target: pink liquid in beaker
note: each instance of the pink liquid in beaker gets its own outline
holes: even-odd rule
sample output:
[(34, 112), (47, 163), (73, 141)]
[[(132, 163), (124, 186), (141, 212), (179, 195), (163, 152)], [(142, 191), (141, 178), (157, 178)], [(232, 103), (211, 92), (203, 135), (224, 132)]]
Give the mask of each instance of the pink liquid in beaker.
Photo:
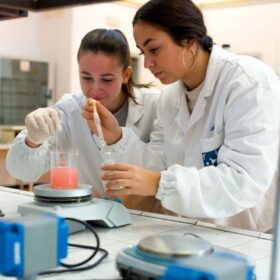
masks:
[(60, 189), (65, 189), (74, 188), (78, 187), (78, 171), (76, 167), (53, 167), (51, 170), (51, 185), (53, 188)]

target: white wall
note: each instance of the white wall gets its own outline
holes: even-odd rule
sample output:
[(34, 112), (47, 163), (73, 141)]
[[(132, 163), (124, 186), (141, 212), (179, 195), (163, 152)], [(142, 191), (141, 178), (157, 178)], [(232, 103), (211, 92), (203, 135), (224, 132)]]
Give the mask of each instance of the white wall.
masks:
[[(37, 13), (29, 12), (28, 18), (14, 19), (0, 22), (1, 41), (0, 46), (0, 56), (35, 60), (50, 61), (52, 69), (51, 84), (54, 89), (56, 99), (64, 93), (80, 90), (76, 55), (81, 38), (89, 31), (95, 28), (119, 28), (125, 33), (129, 41), (133, 56), (138, 54), (133, 38), (131, 22), (136, 10), (135, 8), (115, 3), (101, 4), (89, 5)], [(257, 54), (279, 74), (280, 70), (280, 34), (279, 30), (280, 22), (280, 3), (271, 3), (265, 5), (261, 4), (257, 5), (204, 9), (203, 12), (209, 33), (217, 44), (230, 43), (234, 52)], [(140, 82), (155, 81), (148, 71), (142, 68), (140, 72)], [(139, 65), (143, 65), (142, 57)]]
[(39, 26), (40, 16), (39, 14), (29, 13), (29, 16), (25, 18), (21, 18), (2, 21), (0, 21), (0, 32), (1, 36), (0, 51), (0, 56), (3, 57), (19, 58), (32, 59), (40, 59), (39, 42)]
[(280, 72), (280, 34), (279, 30), (280, 24), (280, 3), (270, 3), (268, 4), (262, 4), (245, 6), (227, 7), (216, 9), (204, 9), (203, 12), (209, 35), (213, 37), (215, 42), (220, 45), (224, 43), (230, 43), (232, 51), (238, 53), (253, 54), (260, 55), (262, 60), (264, 61), (272, 67), (279, 76)]
[(71, 51), (72, 47), (71, 43), (72, 39), (72, 19), (73, 9), (69, 8), (65, 9), (60, 9), (42, 13), (40, 19), (39, 25), (40, 35), (39, 34), (40, 42), (39, 48), (41, 56), (50, 62), (50, 85), (53, 90), (53, 100), (57, 100), (64, 92), (70, 92), (71, 87), (70, 86), (72, 78), (71, 71), (72, 56)]

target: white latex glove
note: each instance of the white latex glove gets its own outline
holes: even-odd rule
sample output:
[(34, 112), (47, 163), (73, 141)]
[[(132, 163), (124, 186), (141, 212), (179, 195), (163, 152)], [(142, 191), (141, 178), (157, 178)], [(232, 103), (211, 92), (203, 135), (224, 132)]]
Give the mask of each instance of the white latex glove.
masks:
[(25, 119), (25, 124), (27, 128), (27, 136), (31, 142), (37, 145), (41, 144), (51, 136), (61, 129), (61, 120), (62, 112), (50, 107), (45, 108), (40, 108), (28, 114)]

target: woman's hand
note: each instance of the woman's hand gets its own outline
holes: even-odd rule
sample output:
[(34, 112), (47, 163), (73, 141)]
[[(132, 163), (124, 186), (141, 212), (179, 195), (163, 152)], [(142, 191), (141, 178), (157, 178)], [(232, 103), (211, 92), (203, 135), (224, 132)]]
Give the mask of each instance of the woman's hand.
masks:
[(82, 114), (83, 118), (85, 118), (90, 129), (94, 134), (98, 135), (98, 133), (93, 117), (93, 103), (96, 102), (96, 107), (101, 123), (102, 130), (105, 142), (109, 145), (113, 144), (117, 142), (121, 139), (122, 135), (122, 133), (121, 129), (118, 124), (118, 122), (112, 113), (106, 108), (103, 105), (91, 98), (89, 98), (85, 104), (84, 103)]
[[(160, 173), (148, 170), (134, 165), (128, 164), (114, 163), (116, 164), (107, 164), (102, 166), (101, 169), (106, 172), (101, 178), (104, 182), (105, 180), (107, 189), (106, 193), (109, 195), (119, 196), (126, 195), (131, 195), (129, 194), (144, 196), (154, 196), (157, 192), (158, 187), (160, 179)], [(116, 186), (122, 186), (123, 188), (116, 189)]]

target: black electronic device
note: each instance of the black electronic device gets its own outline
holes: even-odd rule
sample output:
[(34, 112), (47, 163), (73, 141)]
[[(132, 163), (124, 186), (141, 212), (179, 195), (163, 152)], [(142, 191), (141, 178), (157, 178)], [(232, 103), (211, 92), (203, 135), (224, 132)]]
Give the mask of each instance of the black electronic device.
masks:
[(90, 4), (99, 3), (112, 2), (117, 0), (58, 0), (4, 0), (0, 0), (0, 20), (13, 19), (13, 18), (24, 17), (28, 16), (28, 9), (34, 12), (47, 10), (60, 8), (70, 6)]

